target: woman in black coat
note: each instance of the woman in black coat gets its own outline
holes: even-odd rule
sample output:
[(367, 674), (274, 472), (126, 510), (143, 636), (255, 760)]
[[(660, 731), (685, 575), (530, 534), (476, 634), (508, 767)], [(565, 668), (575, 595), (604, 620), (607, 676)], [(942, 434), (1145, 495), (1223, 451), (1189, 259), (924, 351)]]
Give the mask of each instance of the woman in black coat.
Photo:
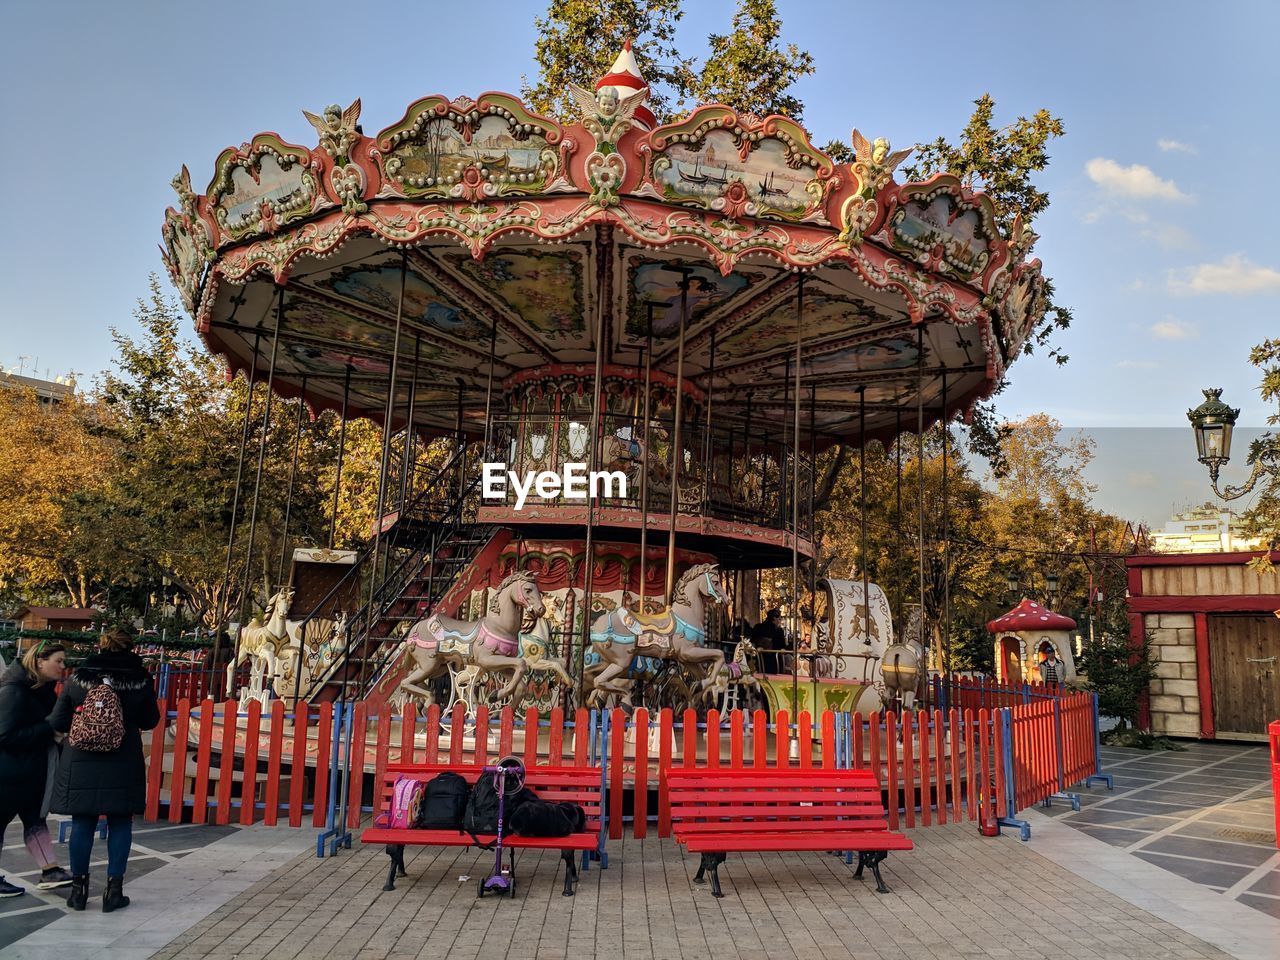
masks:
[[(66, 885), (73, 879), (57, 864), (45, 815), (55, 734), (47, 719), (56, 701), (55, 685), (65, 674), (65, 647), (45, 640), (33, 646), (0, 677), (0, 846), (9, 823), (17, 816), (22, 820), (24, 844), (42, 870), (38, 888), (49, 889)], [(0, 874), (0, 898), (18, 896), (25, 892), (22, 887), (9, 883)]]
[(107, 885), (103, 897), (103, 912), (127, 907), (130, 899), (121, 892), (131, 844), (133, 815), (145, 812), (146, 773), (140, 732), (154, 728), (160, 720), (153, 682), (139, 657), (131, 652), (131, 639), (121, 631), (104, 635), (99, 652), (85, 659), (66, 683), (49, 720), (55, 731), (68, 732), (90, 689), (106, 683), (119, 699), (124, 719), (124, 736), (118, 748), (105, 752), (77, 749), (69, 741), (64, 745), (54, 785), (51, 810), (71, 816), (70, 863), (73, 876), (72, 891), (66, 903), (75, 910), (84, 910), (87, 900), (88, 872), (98, 817), (106, 816), (108, 853)]

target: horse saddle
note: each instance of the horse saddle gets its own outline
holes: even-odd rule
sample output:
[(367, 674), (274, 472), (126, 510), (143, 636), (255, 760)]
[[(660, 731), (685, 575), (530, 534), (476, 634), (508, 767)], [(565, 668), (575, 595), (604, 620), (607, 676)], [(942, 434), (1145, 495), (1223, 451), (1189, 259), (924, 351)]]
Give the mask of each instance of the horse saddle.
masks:
[(639, 640), (643, 638), (645, 647), (669, 648), (674, 634), (678, 628), (677, 619), (670, 609), (655, 614), (639, 613), (624, 608), (620, 612), (619, 619), (622, 625)]

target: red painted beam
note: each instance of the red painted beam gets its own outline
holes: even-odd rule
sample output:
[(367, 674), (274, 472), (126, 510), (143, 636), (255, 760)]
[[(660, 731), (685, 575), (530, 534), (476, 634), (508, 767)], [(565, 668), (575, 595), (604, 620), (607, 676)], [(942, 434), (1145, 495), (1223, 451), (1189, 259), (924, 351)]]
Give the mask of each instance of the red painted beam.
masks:
[(1200, 716), (1200, 736), (1205, 739), (1214, 739), (1215, 735), (1212, 695), (1212, 683), (1207, 618), (1207, 613), (1197, 612), (1194, 616), (1197, 665), (1197, 681)]
[[(1140, 567), (1183, 566), (1245, 565), (1260, 556), (1264, 551), (1259, 550), (1250, 552), (1187, 554), (1148, 554), (1126, 557), (1126, 565), (1131, 569)], [(1280, 551), (1272, 551), (1270, 557), (1273, 562), (1280, 563)]]
[(1238, 594), (1223, 596), (1198, 596), (1190, 595), (1150, 597), (1131, 597), (1128, 603), (1130, 614), (1168, 613), (1270, 613), (1280, 608), (1280, 595), (1257, 595)]

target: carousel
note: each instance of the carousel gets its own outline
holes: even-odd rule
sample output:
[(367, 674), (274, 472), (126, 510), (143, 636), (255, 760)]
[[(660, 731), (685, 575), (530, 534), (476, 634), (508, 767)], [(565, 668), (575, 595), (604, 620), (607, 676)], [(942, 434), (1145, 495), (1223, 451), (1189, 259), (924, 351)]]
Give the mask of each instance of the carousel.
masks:
[[(647, 109), (648, 89), (628, 45), (593, 90), (571, 88), (578, 116), (568, 123), (537, 115), (508, 93), (422, 97), (381, 131), (364, 133), (360, 101), (305, 114), (319, 140), (307, 147), (266, 132), (217, 156), (209, 186), (197, 194), (184, 166), (163, 225), (164, 261), (205, 345), (257, 388), (383, 428), (377, 521), (362, 549), (300, 544), (287, 577), (264, 593), (265, 608), (236, 635), (234, 661), (253, 665), (242, 698), (386, 703), (723, 705), (761, 696), (774, 708), (808, 702), (867, 711), (918, 680), (922, 636), (896, 638), (884, 593), (864, 580), (815, 582), (813, 510), (846, 458), (823, 455), (965, 415), (998, 384), (1044, 311), (1040, 261), (1028, 258), (1035, 236), (1017, 220), (1006, 237), (990, 200), (947, 175), (901, 184), (893, 175), (908, 153), (853, 131), (854, 163), (834, 163), (793, 120), (706, 105), (664, 126)], [(768, 676), (727, 625), (758, 620), (760, 571), (790, 583), (791, 671)], [(826, 614), (802, 642), (804, 594), (826, 596)]]

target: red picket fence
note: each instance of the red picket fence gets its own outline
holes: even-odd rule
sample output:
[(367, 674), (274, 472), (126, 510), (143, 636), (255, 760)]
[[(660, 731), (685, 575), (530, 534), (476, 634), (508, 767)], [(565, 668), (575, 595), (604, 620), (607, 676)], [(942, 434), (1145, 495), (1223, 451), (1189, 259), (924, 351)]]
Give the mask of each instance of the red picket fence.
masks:
[(771, 721), (763, 711), (709, 712), (704, 723), (690, 710), (677, 717), (670, 711), (601, 712), (479, 710), (469, 719), (458, 709), (443, 718), (438, 708), (370, 715), (365, 703), (286, 709), (283, 701), (252, 703), (238, 716), (235, 702), (179, 701), (150, 736), (146, 817), (174, 822), (253, 823), (325, 826), (338, 810), (347, 725), (350, 729), (350, 801), (345, 814), (352, 829), (371, 808), (374, 787), (390, 762), (481, 763), (510, 754), (521, 756), (527, 766), (600, 764), (606, 769), (608, 836), (645, 838), (652, 822), (658, 836), (669, 836), (670, 821), (665, 772), (673, 767), (714, 769), (805, 768), (864, 768), (873, 771), (884, 792), (892, 829), (977, 819), (984, 798), (1003, 819), (1098, 771), (1093, 696), (1073, 694), (1003, 709), (933, 709), (861, 716), (826, 712), (816, 721), (805, 711), (793, 719), (781, 710)]
[(934, 703), (945, 710), (954, 707), (960, 709), (995, 709), (1019, 706), (1040, 699), (1057, 699), (1067, 694), (1062, 685), (1048, 685), (1041, 682), (1011, 683), (984, 677), (965, 677), (948, 675), (933, 678), (931, 682)]

